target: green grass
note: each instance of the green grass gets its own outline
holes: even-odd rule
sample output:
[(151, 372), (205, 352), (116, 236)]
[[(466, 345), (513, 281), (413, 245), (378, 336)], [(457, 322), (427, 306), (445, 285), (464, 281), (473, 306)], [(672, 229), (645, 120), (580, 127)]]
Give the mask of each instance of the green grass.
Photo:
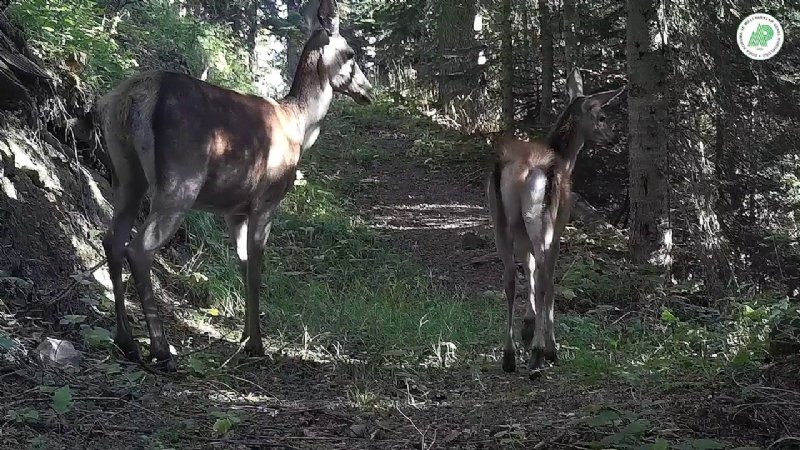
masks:
[[(265, 255), (262, 297), (267, 329), (294, 343), (307, 343), (309, 339), (324, 348), (341, 343), (347, 351), (375, 356), (400, 350), (408, 357), (425, 358), (435, 354), (441, 343), (454, 343), (459, 354), (466, 349), (484, 348), (497, 340), (502, 312), (499, 303), (487, 308), (485, 299), (459, 298), (435, 288), (420, 268), (409, 262), (406, 256), (392, 251), (386, 239), (364, 225), (337, 191), (343, 187), (341, 179), (327, 175), (321, 169), (333, 159), (338, 148), (321, 140), (321, 147), (308, 152), (301, 163), (301, 170), (306, 170), (307, 184), (295, 187), (284, 201), (273, 227)], [(205, 274), (213, 305), (228, 316), (241, 316), (243, 307), (242, 288), (234, 252), (219, 219), (203, 213), (192, 213), (187, 221), (191, 247), (205, 254), (197, 270)], [(352, 152), (337, 157), (350, 162), (358, 153)], [(348, 123), (346, 116), (336, 119)]]
[[(420, 269), (392, 250), (386, 238), (365, 226), (343, 194), (357, 192), (353, 181), (330, 167), (384, 158), (376, 131), (400, 134), (409, 142), (431, 135), (445, 140), (447, 131), (437, 135), (435, 129), (406, 112), (380, 103), (371, 107), (336, 106), (323, 138), (300, 162), (308, 184), (296, 186), (283, 203), (267, 247), (262, 297), (269, 333), (289, 343), (328, 349), (334, 348), (371, 359), (401, 353), (407, 361), (429, 360), (446, 343), (453, 343), (461, 361), (497, 350), (502, 344), (504, 313), (502, 302), (483, 298), (461, 298), (435, 288)], [(695, 379), (709, 380), (729, 370), (749, 370), (757, 365), (766, 352), (767, 332), (778, 317), (791, 309), (784, 298), (770, 293), (738, 297), (727, 303), (733, 306), (709, 318), (691, 311), (670, 311), (670, 299), (685, 293), (685, 285), (665, 288), (661, 278), (627, 264), (624, 238), (619, 235), (571, 230), (569, 234), (570, 251), (563, 255), (559, 266), (557, 302), (568, 306), (590, 303), (590, 313), (557, 315), (557, 338), (562, 347), (558, 372), (576, 376), (588, 385), (613, 379), (626, 381)], [(242, 289), (232, 247), (217, 218), (195, 212), (187, 221), (192, 248), (203, 253), (201, 268), (214, 306), (229, 317), (242, 315)], [(649, 306), (635, 308), (630, 315), (620, 318), (611, 305), (625, 306), (650, 296)], [(340, 136), (347, 132), (359, 135), (342, 146)]]
[(635, 317), (621, 320), (601, 311), (584, 316), (572, 315), (562, 316), (559, 321), (563, 363), (559, 369), (562, 373), (576, 375), (589, 385), (610, 379), (619, 379), (634, 383), (645, 380), (667, 382), (694, 380), (708, 382), (723, 374), (748, 372), (757, 368), (768, 354), (769, 332), (779, 318), (798, 314), (798, 307), (791, 308), (787, 298), (775, 293), (765, 293), (749, 297), (744, 296), (734, 300), (730, 311), (724, 311), (715, 319), (705, 319), (688, 314), (686, 318), (677, 317), (667, 308), (661, 307), (661, 314), (638, 311)]

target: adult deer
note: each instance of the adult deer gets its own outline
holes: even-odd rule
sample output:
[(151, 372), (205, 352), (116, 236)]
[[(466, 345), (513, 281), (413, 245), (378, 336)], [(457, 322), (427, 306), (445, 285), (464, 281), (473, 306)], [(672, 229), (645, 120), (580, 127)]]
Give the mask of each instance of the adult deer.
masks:
[(580, 72), (575, 68), (567, 80), (569, 102), (546, 139), (528, 142), (506, 135), (499, 137), (494, 144), (497, 156), (494, 168), (487, 181), (487, 198), (494, 228), (497, 251), (504, 265), (503, 282), (507, 306), (507, 325), (502, 367), (507, 372), (515, 372), (515, 344), (513, 330), (513, 316), (516, 274), (514, 254), (523, 261), (529, 289), (529, 296), (521, 334), (524, 347), (530, 350), (528, 366), (532, 377), (536, 375), (546, 359), (553, 361), (557, 359), (554, 326), (554, 270), (559, 251), (559, 240), (570, 214), (571, 175), (578, 155), (586, 141), (605, 141), (613, 137), (603, 107), (619, 95), (625, 88), (584, 96)]
[[(125, 81), (99, 100), (97, 108), (113, 167), (115, 196), (113, 218), (103, 241), (114, 291), (117, 324), (115, 342), (130, 360), (139, 360), (139, 350), (133, 339), (126, 311), (121, 275), (123, 258), (127, 258), (142, 306), (150, 337), (151, 354), (164, 369), (170, 371), (176, 368), (156, 305), (150, 277), (154, 255), (174, 234), (189, 210), (201, 210), (225, 216), (239, 257), (241, 273), (246, 285), (246, 315), (243, 333), (244, 349), (250, 355), (263, 355), (259, 315), (259, 297), (263, 252), (278, 205), (293, 185), (297, 165), (303, 151), (314, 144), (335, 92), (346, 94), (361, 104), (371, 103), (372, 87), (353, 58), (354, 52), (339, 32), (336, 0), (322, 0), (307, 8), (306, 13), (313, 32), (304, 46), (289, 94), (280, 101), (237, 93), (181, 74), (157, 71), (141, 73)], [(143, 226), (126, 247), (139, 206), (148, 189), (150, 194), (150, 212)]]

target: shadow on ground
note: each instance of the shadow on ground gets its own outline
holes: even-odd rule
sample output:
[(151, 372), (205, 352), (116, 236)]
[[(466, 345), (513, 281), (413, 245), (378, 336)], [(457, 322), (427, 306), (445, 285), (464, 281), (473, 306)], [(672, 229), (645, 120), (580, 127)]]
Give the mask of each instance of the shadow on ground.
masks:
[[(180, 370), (176, 375), (155, 375), (119, 359), (116, 352), (83, 345), (84, 361), (75, 374), (43, 367), (19, 348), (30, 350), (45, 336), (66, 337), (82, 343), (78, 324), (54, 324), (64, 314), (85, 314), (90, 325), (113, 329), (113, 317), (98, 315), (80, 298), (103, 280), (104, 267), (85, 286), (81, 282), (46, 319), (33, 314), (42, 302), (52, 301), (56, 286), (70, 286), (69, 277), (87, 268), (85, 262), (39, 273), (30, 262), (10, 275), (34, 280), (35, 302), (21, 306), (12, 301), (4, 305), (2, 332), (14, 338), (18, 350), (5, 351), (0, 379), (0, 448), (164, 449), (169, 448), (409, 449), (582, 448), (651, 448), (658, 438), (680, 443), (710, 437), (726, 443), (725, 448), (748, 444), (764, 445), (786, 437), (795, 422), (754, 404), (768, 402), (774, 389), (788, 390), (785, 380), (761, 385), (691, 379), (679, 383), (609, 377), (588, 384), (573, 373), (555, 368), (533, 383), (523, 372), (503, 374), (496, 356), (502, 333), (469, 358), (452, 358), (447, 347), (433, 360), (411, 361), (389, 352), (362, 360), (334, 344), (310, 345), (306, 336), (280, 336), (268, 313), (263, 321), (269, 357), (243, 358), (237, 344), (240, 323), (210, 323), (206, 328), (186, 319), (192, 303), (183, 287), (164, 281), (161, 292), (170, 340), (178, 349)], [(341, 125), (368, 133), (380, 129), (384, 135), (356, 154), (325, 153), (310, 166), (312, 175), (338, 178), (338, 194), (349, 198), (356, 212), (396, 250), (422, 266), (456, 298), (486, 302), (486, 308), (503, 308), (499, 298), (476, 298), (474, 293), (499, 287), (500, 263), (492, 258), (493, 246), (486, 216), (477, 158), (460, 156), (451, 164), (437, 163), (428, 156), (408, 129), (399, 129), (363, 118)], [(58, 260), (75, 261), (78, 255), (71, 243), (79, 230), (62, 228), (66, 206), (79, 204), (75, 198), (45, 201), (36, 194), (18, 205), (5, 198), (0, 210), (17, 222), (17, 234), (29, 240), (28, 250), (7, 233), (0, 244), (20, 255), (50, 254), (47, 244), (65, 252)], [(319, 140), (323, 148), (336, 148), (336, 128)], [(37, 239), (30, 224), (38, 221), (50, 227), (46, 235)], [(19, 208), (38, 211), (36, 221)], [(796, 401), (784, 394), (778, 401)], [(749, 401), (741, 390), (750, 389)], [(141, 325), (134, 334), (145, 335)]]

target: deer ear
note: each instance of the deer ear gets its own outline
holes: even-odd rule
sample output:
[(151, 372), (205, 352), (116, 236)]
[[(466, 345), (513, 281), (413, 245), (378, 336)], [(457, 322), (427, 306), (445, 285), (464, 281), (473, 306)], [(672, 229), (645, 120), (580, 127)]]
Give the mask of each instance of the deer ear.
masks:
[(566, 84), (567, 93), (569, 97), (569, 101), (572, 102), (578, 97), (583, 95), (583, 84), (579, 69), (576, 66), (572, 71), (568, 77)]
[(599, 92), (587, 97), (584, 106), (586, 110), (588, 110), (595, 107), (599, 108), (603, 108), (612, 101), (622, 94), (626, 87), (627, 86), (623, 86), (615, 90), (611, 90), (607, 91)]
[(337, 4), (335, 0), (321, 0), (318, 10), (318, 17), (321, 27), (327, 32), (328, 36), (339, 35), (339, 21)]

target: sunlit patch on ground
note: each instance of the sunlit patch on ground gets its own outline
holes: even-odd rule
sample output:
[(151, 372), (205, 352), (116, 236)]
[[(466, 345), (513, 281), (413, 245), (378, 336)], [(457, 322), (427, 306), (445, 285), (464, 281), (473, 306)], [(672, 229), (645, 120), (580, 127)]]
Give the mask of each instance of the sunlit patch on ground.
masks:
[(373, 207), (374, 214), (373, 219), (375, 229), (401, 230), (423, 230), (428, 229), (449, 230), (470, 228), (487, 225), (489, 220), (482, 206), (458, 204), (420, 204), (385, 205)]
[[(405, 130), (374, 133), (378, 140), (391, 135), (399, 141), (374, 160), (377, 144), (366, 138), (359, 152), (342, 154), (336, 141), (323, 133), (318, 151), (308, 154), (304, 181), (286, 200), (266, 250), (261, 307), (266, 356), (245, 358), (239, 344), (242, 322), (242, 286), (230, 241), (219, 220), (193, 213), (174, 244), (158, 257), (155, 282), (180, 370), (174, 375), (156, 375), (126, 361), (112, 348), (113, 306), (107, 292), (97, 293), (86, 316), (63, 314), (59, 332), (74, 341), (86, 356), (78, 373), (45, 370), (12, 348), (34, 348), (38, 341), (30, 335), (3, 341), (4, 333), (33, 326), (25, 319), (2, 314), (0, 345), (16, 358), (10, 368), (0, 367), (0, 447), (129, 448), (234, 448), (407, 449), (435, 443), (443, 448), (651, 448), (661, 442), (693, 448), (713, 441), (725, 447), (773, 442), (797, 425), (798, 388), (784, 371), (757, 377), (771, 318), (793, 307), (771, 294), (743, 297), (736, 311), (689, 308), (681, 296), (691, 294), (689, 287), (657, 292), (653, 275), (634, 271), (625, 259), (625, 237), (612, 230), (569, 227), (557, 276), (557, 338), (561, 346), (560, 361), (534, 383), (529, 379), (520, 345), (516, 373), (503, 373), (500, 366), (504, 313), (499, 264), (496, 260), (481, 186), (465, 181), (458, 170), (420, 162), (419, 154), (437, 154), (437, 148), (416, 141), (443, 138), (428, 130), (423, 137), (393, 118), (391, 125)], [(348, 130), (389, 126), (372, 120), (384, 113), (381, 106), (372, 111), (336, 109), (330, 125)], [(137, 338), (147, 352), (147, 332), (129, 282), (128, 305)], [(104, 269), (77, 277), (108, 287)], [(376, 172), (365, 183), (364, 169), (353, 161), (377, 161)]]

